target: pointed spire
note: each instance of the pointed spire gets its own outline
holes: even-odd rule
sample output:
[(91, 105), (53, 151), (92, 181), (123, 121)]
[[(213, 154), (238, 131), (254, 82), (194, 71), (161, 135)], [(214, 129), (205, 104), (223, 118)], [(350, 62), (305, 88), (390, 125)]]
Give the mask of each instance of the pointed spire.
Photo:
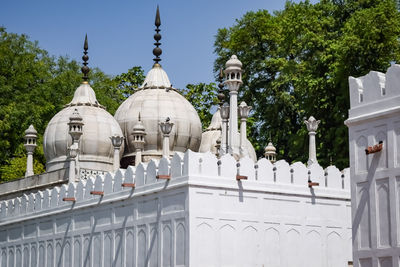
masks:
[(156, 13), (155, 22), (156, 30), (155, 28), (156, 33), (154, 35), (154, 40), (157, 41), (153, 44), (156, 46), (153, 50), (153, 55), (156, 57), (153, 59), (156, 65), (159, 61), (161, 61), (160, 56), (162, 53), (162, 51), (160, 47), (158, 47), (162, 44), (159, 42), (161, 39), (161, 34), (159, 33), (161, 30), (159, 28), (161, 24), (159, 8), (158, 4)]
[(84, 48), (84, 55), (82, 57), (83, 62), (83, 66), (82, 66), (81, 70), (83, 74), (83, 81), (86, 82), (87, 82), (88, 78), (88, 74), (90, 71), (89, 67), (87, 66), (88, 64), (88, 62), (87, 62), (89, 58), (88, 53), (88, 45), (87, 34), (85, 35)]
[(159, 6), (157, 5), (156, 15), (155, 22), (155, 26), (159, 27), (161, 24), (159, 9)]

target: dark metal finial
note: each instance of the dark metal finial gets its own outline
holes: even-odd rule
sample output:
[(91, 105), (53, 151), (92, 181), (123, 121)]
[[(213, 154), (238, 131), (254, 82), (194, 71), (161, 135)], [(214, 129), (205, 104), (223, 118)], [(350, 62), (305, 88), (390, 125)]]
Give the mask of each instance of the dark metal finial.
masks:
[(223, 90), (224, 85), (223, 83), (223, 79), (224, 75), (223, 77), (223, 71), (221, 67), (220, 69), (219, 78), (219, 82), (220, 82), (218, 86), (220, 89), (221, 90)]
[(84, 44), (84, 55), (82, 57), (83, 62), (83, 66), (82, 66), (81, 70), (83, 74), (83, 80), (86, 81), (88, 80), (88, 74), (90, 71), (89, 67), (87, 66), (88, 64), (88, 62), (87, 62), (89, 58), (88, 53), (88, 44), (87, 35), (86, 33)]
[(153, 55), (156, 57), (152, 60), (154, 60), (156, 64), (160, 61), (161, 61), (160, 56), (162, 53), (162, 51), (160, 47), (158, 47), (162, 44), (159, 42), (161, 39), (161, 34), (159, 33), (161, 30), (159, 28), (161, 24), (159, 8), (158, 4), (156, 13), (155, 22), (156, 30), (155, 28), (156, 33), (154, 35), (154, 40), (157, 41), (153, 44), (156, 46), (153, 50)]
[(161, 25), (160, 14), (159, 10), (159, 6), (157, 5), (156, 15), (155, 22), (155, 26), (159, 27)]
[(219, 83), (218, 88), (219, 86), (219, 91), (217, 97), (218, 98), (220, 107), (222, 107), (225, 97), (225, 93), (224, 95), (223, 91), (224, 86), (223, 81), (223, 73), (222, 68), (220, 68), (219, 79)]

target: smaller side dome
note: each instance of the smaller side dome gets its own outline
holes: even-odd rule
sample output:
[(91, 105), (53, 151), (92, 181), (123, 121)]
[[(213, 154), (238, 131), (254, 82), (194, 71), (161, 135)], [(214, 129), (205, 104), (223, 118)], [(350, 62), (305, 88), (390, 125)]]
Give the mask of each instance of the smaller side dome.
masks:
[[(119, 125), (112, 115), (107, 112), (104, 107), (99, 104), (96, 98), (94, 91), (87, 82), (83, 82), (76, 90), (72, 101), (68, 104), (50, 120), (45, 131), (43, 141), (43, 147), (46, 160), (46, 169), (48, 172), (68, 167), (68, 149), (72, 144), (72, 139), (69, 132), (69, 127), (70, 119), (80, 121), (84, 123), (80, 140), (80, 151), (79, 160), (80, 168), (95, 171), (113, 171), (113, 166), (114, 148), (110, 139), (111, 136), (117, 135), (122, 136), (123, 134)], [(123, 146), (120, 153), (122, 156)]]

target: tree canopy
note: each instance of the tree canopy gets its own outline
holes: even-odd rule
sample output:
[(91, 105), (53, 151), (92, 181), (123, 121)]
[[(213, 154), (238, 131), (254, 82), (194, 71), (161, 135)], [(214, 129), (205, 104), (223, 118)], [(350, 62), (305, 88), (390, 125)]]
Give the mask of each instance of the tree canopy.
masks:
[(277, 148), (279, 158), (284, 158), (289, 161), (307, 161), (308, 134), (303, 121), (311, 115), (321, 121), (317, 134), (317, 158), (323, 166), (329, 165), (331, 159), (339, 168), (348, 167), (348, 136), (347, 127), (343, 124), (349, 108), (348, 76), (359, 76), (367, 74), (370, 70), (385, 71), (393, 62), (397, 62), (400, 56), (400, 17), (395, 0), (322, 0), (318, 3), (312, 4), (308, 1), (297, 3), (287, 2), (284, 9), (271, 14), (267, 11), (248, 12), (231, 27), (219, 29), (215, 42), (215, 51), (218, 57), (215, 63), (215, 73), (228, 60), (230, 55), (236, 54), (242, 62), (244, 71), (243, 84), (240, 90), (240, 98), (253, 107), (254, 126), (251, 130), (250, 137), (259, 155), (261, 155), (270, 135)]
[(193, 105), (197, 112), (199, 116), (202, 123), (203, 129), (207, 128), (211, 122), (212, 116), (211, 110), (216, 106), (217, 100), (217, 89), (214, 83), (207, 84), (203, 83), (196, 84), (188, 84), (185, 89), (181, 91), (184, 97)]
[[(66, 57), (54, 57), (49, 55), (47, 51), (40, 48), (37, 42), (30, 41), (27, 36), (10, 33), (0, 26), (0, 96), (0, 135), (0, 181), (6, 181), (24, 176), (26, 165), (25, 149), (23, 145), (24, 132), (32, 123), (38, 132), (38, 145), (35, 151), (34, 162), (34, 173), (40, 173), (44, 171), (45, 160), (42, 146), (43, 134), (49, 120), (71, 100), (75, 90), (82, 81), (79, 63)], [(143, 82), (144, 78), (143, 70), (139, 67), (134, 67), (127, 72), (114, 77), (107, 75), (97, 68), (93, 68), (89, 74), (92, 86), (100, 103), (105, 106), (112, 115), (121, 103), (131, 92), (131, 88), (136, 87)]]
[[(215, 73), (219, 70), (232, 54), (236, 54), (243, 63), (243, 84), (238, 97), (253, 107), (248, 126), (249, 137), (260, 157), (270, 135), (278, 151), (278, 157), (291, 161), (307, 161), (308, 134), (303, 121), (311, 115), (321, 121), (317, 134), (317, 155), (320, 163), (326, 167), (331, 161), (340, 168), (348, 167), (348, 132), (343, 123), (346, 118), (349, 107), (348, 76), (362, 76), (371, 70), (384, 71), (400, 58), (400, 17), (397, 0), (322, 0), (314, 5), (307, 1), (297, 3), (287, 2), (284, 9), (272, 14), (265, 10), (248, 12), (231, 27), (219, 29), (215, 41), (215, 51), (218, 57), (215, 62)], [(49, 120), (71, 100), (74, 92), (81, 82), (80, 63), (65, 57), (51, 56), (25, 35), (13, 34), (0, 27), (0, 148), (0, 182), (24, 176), (26, 159), (23, 143), (24, 131), (33, 123), (39, 134), (34, 165), (35, 173), (43, 172), (45, 163), (42, 146), (43, 134)], [(91, 68), (90, 81), (99, 101), (112, 115), (118, 107), (145, 80), (142, 67), (133, 67), (126, 72), (113, 77), (96, 68)], [(210, 112), (216, 105), (216, 84), (192, 83), (181, 93), (190, 101), (198, 112), (204, 127), (208, 126), (212, 116)]]

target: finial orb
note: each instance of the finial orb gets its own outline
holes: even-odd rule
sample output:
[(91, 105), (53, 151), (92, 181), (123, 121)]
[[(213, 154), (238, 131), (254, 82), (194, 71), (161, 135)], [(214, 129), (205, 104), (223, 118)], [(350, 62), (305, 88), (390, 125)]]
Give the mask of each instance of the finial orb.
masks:
[(158, 42), (160, 39), (161, 41), (161, 34), (157, 33), (155, 34), (154, 35), (154, 39)]
[(157, 47), (156, 46), (153, 50), (153, 54), (157, 57), (159, 57), (162, 53), (162, 52), (161, 48)]

